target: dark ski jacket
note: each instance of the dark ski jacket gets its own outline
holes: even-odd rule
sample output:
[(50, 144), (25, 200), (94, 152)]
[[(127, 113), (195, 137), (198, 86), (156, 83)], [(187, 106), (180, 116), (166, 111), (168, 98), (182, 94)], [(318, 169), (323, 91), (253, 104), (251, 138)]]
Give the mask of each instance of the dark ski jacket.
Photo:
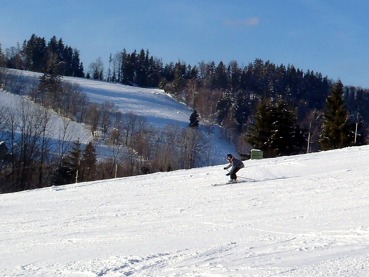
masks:
[(229, 165), (224, 168), (227, 169), (231, 167), (232, 167), (230, 171), (231, 175), (237, 167), (239, 169), (244, 168), (244, 163), (240, 160), (233, 157)]

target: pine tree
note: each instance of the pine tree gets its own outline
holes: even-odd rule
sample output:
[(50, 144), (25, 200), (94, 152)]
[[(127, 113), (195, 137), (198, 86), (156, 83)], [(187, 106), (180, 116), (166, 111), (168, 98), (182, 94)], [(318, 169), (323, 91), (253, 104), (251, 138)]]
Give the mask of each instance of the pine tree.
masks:
[(248, 95), (242, 91), (238, 91), (235, 95), (234, 116), (234, 117), (237, 122), (238, 130), (241, 132), (247, 120), (247, 119), (251, 112), (251, 108), (250, 104), (248, 100)]
[(223, 62), (220, 62), (216, 68), (215, 71), (214, 78), (213, 82), (215, 87), (218, 89), (224, 90), (227, 89), (228, 85), (228, 79), (226, 67)]
[(84, 72), (83, 63), (80, 61), (79, 52), (77, 49), (74, 49), (71, 61), (71, 76), (78, 77), (84, 77)]
[(51, 183), (54, 185), (59, 185), (70, 184), (75, 182), (80, 179), (79, 177), (80, 173), (81, 153), (81, 144), (77, 139), (72, 147), (71, 151), (68, 154), (62, 161), (58, 168), (53, 174)]
[(96, 155), (96, 151), (94, 145), (90, 141), (83, 152), (83, 155), (81, 163), (81, 181), (91, 181), (95, 180), (96, 173), (96, 164), (97, 160)]
[(132, 54), (128, 54), (125, 49), (124, 49), (122, 53), (121, 71), (122, 79), (122, 84), (129, 85), (133, 85), (134, 81), (135, 69), (134, 67), (136, 63), (136, 52), (135, 50)]
[(259, 104), (257, 111), (254, 118), (254, 122), (252, 126), (250, 126), (249, 130), (246, 135), (246, 141), (251, 144), (255, 148), (264, 151), (266, 157), (272, 156), (271, 139), (272, 134), (273, 130), (271, 128), (273, 121), (273, 116), (271, 104), (273, 104), (269, 101), (264, 101)]
[(195, 127), (195, 128), (199, 126), (199, 116), (196, 109), (195, 109), (192, 114), (191, 113), (189, 127)]
[(26, 68), (28, 70), (38, 72), (42, 72), (46, 69), (46, 64), (47, 48), (45, 39), (37, 36), (33, 34), (28, 42), (26, 40), (23, 48), (23, 52)]
[(337, 149), (353, 145), (354, 141), (354, 124), (351, 123), (349, 119), (349, 114), (344, 103), (343, 96), (343, 84), (339, 81), (334, 84), (332, 90), (331, 95), (327, 97), (326, 108), (324, 114), (324, 119), (321, 137), (320, 138), (320, 143), (323, 150)]
[(135, 75), (134, 82), (137, 86), (142, 87), (146, 87), (147, 85), (147, 79), (148, 59), (148, 51), (147, 53), (142, 49), (139, 54), (138, 54), (136, 63), (135, 64)]
[(45, 73), (39, 77), (39, 84), (38, 89), (31, 92), (30, 96), (35, 102), (40, 103), (45, 106), (49, 106), (50, 107), (55, 108), (60, 106), (63, 89), (62, 83), (61, 76), (57, 74), (55, 70), (51, 69), (48, 71), (51, 73)]
[(288, 106), (287, 102), (283, 101), (278, 101), (276, 105), (273, 108), (274, 113), (277, 120), (274, 121), (272, 126), (273, 132), (271, 138), (271, 146), (278, 155), (290, 155), (299, 153), (305, 143), (303, 132), (297, 124), (297, 119), (294, 110)]
[(304, 133), (297, 124), (297, 121), (294, 110), (288, 106), (286, 102), (281, 100), (274, 102), (267, 100), (259, 105), (255, 118), (255, 122), (246, 135), (246, 140), (254, 147), (264, 151), (266, 157), (272, 157), (282, 155), (290, 155), (299, 153), (305, 142), (304, 137)]
[(232, 101), (231, 97), (229, 93), (225, 93), (221, 99), (217, 102), (216, 111), (217, 109), (217, 120), (218, 124), (221, 124), (226, 118), (232, 106)]

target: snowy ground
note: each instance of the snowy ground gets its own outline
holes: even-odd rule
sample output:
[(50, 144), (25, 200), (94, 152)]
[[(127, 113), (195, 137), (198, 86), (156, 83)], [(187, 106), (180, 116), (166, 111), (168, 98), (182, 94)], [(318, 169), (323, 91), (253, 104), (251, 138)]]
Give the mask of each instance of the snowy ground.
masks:
[(56, 187), (0, 195), (0, 276), (242, 276), (369, 276), (369, 201), (368, 178), (369, 146), (364, 146), (305, 155), (246, 161), (246, 168), (240, 171), (240, 176), (253, 179), (247, 182), (215, 187), (210, 185), (215, 182), (226, 181), (223, 165), (194, 169)]

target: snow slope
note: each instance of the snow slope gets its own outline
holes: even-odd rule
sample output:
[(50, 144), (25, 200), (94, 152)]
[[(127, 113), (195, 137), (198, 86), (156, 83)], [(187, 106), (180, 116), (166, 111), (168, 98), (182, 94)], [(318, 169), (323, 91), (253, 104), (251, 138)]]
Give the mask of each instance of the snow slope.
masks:
[(112, 102), (122, 113), (134, 113), (144, 117), (147, 119), (148, 123), (160, 127), (167, 125), (175, 125), (188, 126), (190, 114), (192, 113), (192, 110), (184, 104), (180, 103), (173, 99), (161, 89), (150, 89), (123, 85), (81, 78), (69, 77), (63, 77), (63, 80), (79, 84), (82, 90), (92, 102), (102, 103), (106, 101)]
[[(93, 139), (93, 138), (87, 127), (83, 124), (78, 123), (61, 117), (54, 112), (50, 110), (50, 120), (48, 124), (47, 133), (48, 137), (54, 140), (59, 140), (63, 137), (67, 141), (72, 142), (78, 139), (82, 143), (86, 144)], [(18, 95), (12, 94), (0, 89), (0, 110), (6, 108), (10, 108), (13, 112), (17, 112), (19, 108), (20, 103), (25, 99)], [(30, 100), (25, 100), (27, 104), (29, 104), (31, 108), (35, 108), (36, 104), (35, 106)]]
[[(192, 110), (184, 104), (178, 102), (172, 98), (161, 89), (149, 88), (143, 88), (112, 83), (101, 81), (82, 78), (63, 76), (62, 80), (79, 85), (83, 93), (93, 102), (102, 103), (108, 101), (113, 103), (122, 113), (133, 113), (145, 117), (150, 124), (156, 125), (161, 127), (164, 125), (178, 125), (187, 126), (189, 122), (189, 118)], [(38, 78), (43, 74), (35, 72), (7, 69), (7, 74), (16, 76), (21, 81), (26, 80), (33, 84), (38, 81)]]
[[(158, 89), (150, 89), (128, 86), (100, 81), (86, 79), (73, 77), (63, 77), (63, 80), (73, 83), (78, 84), (91, 102), (103, 103), (107, 101), (112, 103), (123, 113), (132, 113), (146, 118), (148, 124), (156, 128), (165, 128), (168, 126), (177, 126), (186, 128), (189, 124), (189, 120), (192, 110), (184, 104), (176, 101), (162, 90)], [(226, 154), (235, 152), (235, 146), (225, 141), (221, 135), (221, 130), (219, 126), (212, 126), (212, 128), (207, 128), (201, 123), (199, 129), (204, 135), (210, 148), (209, 153), (213, 158), (209, 161), (207, 165), (212, 165), (219, 164), (223, 161)], [(17, 77), (20, 82), (28, 81), (33, 84), (41, 74), (33, 72), (7, 69), (7, 74), (11, 74)], [(92, 139), (91, 135), (83, 124), (79, 124), (73, 123), (72, 133), (75, 137), (79, 137), (82, 143), (86, 143)], [(11, 95), (0, 90), (0, 106), (9, 104), (7, 99), (13, 99), (20, 98), (15, 95)], [(58, 122), (54, 121), (53, 126), (60, 126), (59, 129), (63, 129), (62, 122), (60, 118)], [(98, 149), (97, 151), (102, 153), (107, 151)], [(55, 137), (59, 134), (56, 132)], [(74, 138), (72, 141), (78, 139)]]
[(297, 156), (247, 161), (245, 169), (240, 171), (241, 178), (250, 178), (248, 182), (216, 187), (210, 185), (215, 182), (226, 181), (223, 165), (110, 180), (76, 184), (0, 195), (0, 276), (240, 276), (369, 276), (369, 199), (368, 180), (369, 146), (363, 146)]

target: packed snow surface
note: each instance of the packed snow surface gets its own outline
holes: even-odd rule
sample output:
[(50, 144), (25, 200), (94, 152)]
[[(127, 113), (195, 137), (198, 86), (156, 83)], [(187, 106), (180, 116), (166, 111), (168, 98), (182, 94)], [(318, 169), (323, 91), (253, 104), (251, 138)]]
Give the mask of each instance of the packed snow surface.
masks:
[(213, 187), (213, 183), (227, 182), (223, 165), (124, 178), (75, 184), (0, 195), (0, 276), (235, 276), (369, 276), (369, 169), (369, 146), (362, 146), (304, 155), (245, 161), (246, 167), (239, 172), (240, 183)]

